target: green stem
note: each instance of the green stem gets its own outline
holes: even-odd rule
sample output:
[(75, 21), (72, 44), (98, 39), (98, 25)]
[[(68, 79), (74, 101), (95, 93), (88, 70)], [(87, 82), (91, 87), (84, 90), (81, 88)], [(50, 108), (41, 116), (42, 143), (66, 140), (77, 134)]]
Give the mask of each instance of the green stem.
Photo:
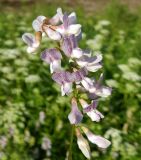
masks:
[(74, 134), (75, 125), (72, 125), (71, 135), (70, 142), (69, 152), (68, 156), (68, 160), (72, 160), (72, 147)]

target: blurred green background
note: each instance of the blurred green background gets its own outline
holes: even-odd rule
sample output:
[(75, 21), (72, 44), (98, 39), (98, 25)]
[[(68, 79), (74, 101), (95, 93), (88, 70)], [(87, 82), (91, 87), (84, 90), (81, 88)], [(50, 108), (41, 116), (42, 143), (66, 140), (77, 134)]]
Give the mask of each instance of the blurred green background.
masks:
[[(22, 34), (26, 32), (34, 32), (31, 25), (33, 20), (39, 15), (44, 15), (49, 17), (53, 16), (56, 12), (57, 7), (61, 7), (65, 11), (70, 12), (74, 11), (77, 13), (78, 21), (83, 27), (83, 39), (79, 45), (83, 48), (89, 48), (94, 51), (102, 52), (103, 56), (103, 69), (105, 77), (104, 83), (112, 87), (113, 91), (112, 95), (105, 101), (100, 102), (99, 110), (106, 116), (100, 123), (91, 122), (89, 118), (85, 116), (83, 120), (95, 134), (101, 134), (111, 140), (112, 144), (107, 151), (100, 150), (96, 146), (91, 144), (92, 156), (92, 160), (141, 160), (141, 113), (140, 109), (141, 99), (141, 33), (141, 0), (135, 0), (114, 1), (106, 0), (53, 0), (40, 1), (28, 0), (0, 0), (0, 160), (64, 160), (69, 146), (70, 126), (67, 116), (70, 111), (70, 103), (68, 97), (61, 97), (59, 88), (52, 80), (49, 71), (49, 66), (43, 63), (40, 59), (40, 52), (45, 49), (54, 46), (50, 40), (46, 37), (43, 41), (38, 55), (30, 55), (26, 53), (26, 46), (21, 39)], [(85, 159), (81, 152), (78, 148), (75, 139), (73, 145), (73, 160), (83, 160)]]

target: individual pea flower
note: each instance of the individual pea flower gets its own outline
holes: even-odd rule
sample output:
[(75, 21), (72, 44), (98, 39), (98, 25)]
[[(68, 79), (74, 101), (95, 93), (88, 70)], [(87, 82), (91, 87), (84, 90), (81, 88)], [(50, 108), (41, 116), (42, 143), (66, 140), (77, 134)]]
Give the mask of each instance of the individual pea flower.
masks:
[(42, 15), (38, 16), (35, 20), (33, 20), (32, 24), (33, 28), (36, 32), (41, 31), (39, 32), (44, 32), (43, 26), (45, 25), (43, 24), (54, 25), (52, 26), (57, 25), (61, 22), (61, 17), (63, 17), (62, 9), (60, 8), (58, 8), (57, 11), (57, 13), (51, 18), (50, 19)]
[(68, 36), (73, 34), (78, 37), (81, 35), (81, 25), (79, 24), (74, 24), (76, 18), (75, 14), (71, 14), (69, 17), (67, 14), (68, 13), (64, 13), (62, 20), (63, 20), (63, 24), (62, 24), (59, 26), (57, 26), (56, 31), (58, 32), (63, 36), (69, 35)]
[(90, 147), (88, 142), (83, 136), (81, 133), (80, 129), (78, 128), (76, 128), (76, 129), (77, 143), (79, 148), (86, 158), (89, 159), (91, 158)]
[(104, 118), (103, 114), (99, 112), (96, 108), (97, 108), (98, 101), (91, 101), (93, 102), (89, 105), (85, 100), (81, 99), (79, 100), (81, 105), (82, 105), (83, 111), (85, 113), (90, 117), (92, 121), (98, 122), (102, 119)]
[(101, 63), (102, 59), (102, 55), (100, 54), (95, 55), (97, 56), (91, 57), (88, 55), (84, 55), (81, 57), (76, 61), (77, 63), (80, 67), (84, 67), (85, 66), (86, 67), (88, 71), (92, 72), (96, 72), (98, 69), (102, 68), (102, 64)]
[(48, 137), (43, 137), (42, 141), (41, 148), (46, 151), (48, 157), (49, 156), (51, 155), (51, 150), (52, 146), (51, 141)]
[(57, 72), (52, 75), (52, 79), (58, 83), (60, 86), (61, 84), (61, 91), (63, 97), (65, 94), (67, 95), (72, 92), (72, 88), (73, 78), (72, 73), (71, 73), (67, 71), (59, 71), (61, 72)]
[(38, 48), (40, 44), (40, 42), (42, 38), (41, 32), (37, 32), (36, 31), (35, 36), (30, 33), (27, 33), (23, 34), (22, 38), (24, 42), (28, 45), (27, 50), (28, 53), (32, 53), (36, 51)]
[(52, 49), (47, 49), (41, 53), (41, 59), (47, 63), (51, 64), (50, 65), (50, 71), (51, 73), (56, 72), (61, 70), (61, 61), (62, 57), (60, 51), (54, 48)]
[(71, 101), (72, 105), (71, 111), (68, 116), (68, 118), (71, 124), (78, 124), (82, 121), (83, 117), (83, 116), (79, 109), (78, 110), (77, 102), (76, 98), (73, 97)]
[(80, 58), (83, 54), (83, 53), (82, 49), (78, 48), (77, 40), (74, 34), (68, 36), (65, 36), (63, 39), (62, 45), (62, 49), (67, 57), (76, 58)]
[(107, 98), (110, 94), (111, 96), (112, 88), (105, 86), (102, 85), (103, 75), (104, 74), (101, 74), (99, 80), (98, 81), (93, 83), (93, 86), (92, 86), (88, 89), (91, 97), (94, 96), (95, 98), (95, 95), (98, 96), (106, 98), (106, 96)]
[(102, 137), (98, 135), (93, 134), (89, 129), (83, 126), (81, 126), (81, 130), (78, 128), (76, 128), (77, 143), (79, 148), (86, 158), (89, 159), (91, 158), (91, 153), (89, 144), (87, 140), (87, 139), (84, 138), (81, 132), (83, 131), (90, 142), (97, 145), (100, 148), (105, 149), (111, 145), (111, 142), (105, 138)]
[(95, 144), (99, 147), (105, 149), (111, 145), (111, 142), (105, 138), (102, 137), (98, 135), (93, 134), (89, 129), (83, 126), (81, 128), (86, 135), (88, 139), (91, 143)]

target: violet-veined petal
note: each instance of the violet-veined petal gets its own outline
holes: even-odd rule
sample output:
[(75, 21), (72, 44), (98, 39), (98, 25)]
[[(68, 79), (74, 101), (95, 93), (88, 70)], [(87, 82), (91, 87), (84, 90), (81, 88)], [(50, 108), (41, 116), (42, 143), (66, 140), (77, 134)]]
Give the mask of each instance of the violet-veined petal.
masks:
[(69, 20), (69, 25), (74, 24), (76, 23), (77, 17), (76, 19), (76, 14), (77, 13), (73, 12), (68, 16)]
[(90, 147), (88, 142), (82, 135), (79, 129), (76, 129), (77, 143), (79, 148), (86, 158), (89, 159), (91, 158)]
[(81, 122), (83, 118), (83, 116), (79, 109), (78, 110), (77, 102), (75, 98), (73, 98), (72, 101), (72, 106), (71, 111), (68, 116), (68, 118), (71, 124), (77, 124)]
[(80, 58), (83, 54), (83, 52), (80, 48), (76, 48), (72, 50), (72, 53), (71, 57), (74, 58)]
[(64, 83), (63, 88), (65, 94), (67, 95), (72, 92), (72, 83)]
[(104, 148), (104, 149), (108, 147), (111, 143), (110, 141), (98, 135), (95, 135), (85, 127), (82, 127), (82, 129), (86, 135), (88, 139), (91, 143), (96, 144), (98, 147), (103, 148)]
[(48, 37), (54, 40), (58, 40), (56, 41), (61, 40), (62, 36), (61, 38), (61, 34), (54, 30), (48, 27), (46, 27), (45, 30), (46, 34), (47, 32)]
[(63, 25), (65, 30), (68, 28), (69, 24), (69, 19), (67, 13), (64, 13), (63, 20)]

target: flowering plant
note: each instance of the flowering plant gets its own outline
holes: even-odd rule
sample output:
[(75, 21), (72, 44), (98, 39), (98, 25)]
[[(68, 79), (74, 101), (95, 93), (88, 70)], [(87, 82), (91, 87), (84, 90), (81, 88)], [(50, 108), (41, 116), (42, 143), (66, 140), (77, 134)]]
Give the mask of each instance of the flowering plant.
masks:
[[(101, 148), (107, 148), (111, 144), (110, 141), (98, 135), (93, 134), (85, 125), (81, 123), (85, 114), (89, 116), (92, 121), (99, 122), (105, 116), (97, 110), (98, 102), (101, 97), (105, 98), (111, 94), (111, 88), (102, 85), (103, 75), (101, 73), (99, 80), (96, 81), (95, 78), (92, 78), (90, 73), (98, 71), (102, 66), (101, 62), (102, 60), (102, 54), (96, 54), (92, 57), (92, 53), (86, 50), (80, 49), (78, 43), (82, 39), (81, 25), (76, 23), (76, 15), (74, 12), (70, 14), (64, 13), (64, 15), (62, 11), (59, 7), (56, 14), (50, 19), (44, 16), (39, 16), (34, 20), (32, 24), (35, 31), (35, 36), (29, 33), (25, 33), (22, 37), (23, 41), (28, 45), (27, 50), (28, 53), (36, 53), (40, 45), (42, 37), (46, 35), (52, 40), (57, 42), (57, 46), (55, 48), (45, 49), (41, 54), (41, 59), (46, 63), (50, 64), (50, 71), (52, 75), (52, 79), (60, 86), (61, 90), (61, 95), (64, 96), (66, 95), (71, 97), (71, 110), (68, 116), (69, 121), (72, 126), (72, 130), (70, 146), (68, 154), (68, 159), (71, 160), (72, 158), (72, 150), (73, 136), (75, 132), (78, 146), (86, 158), (90, 159), (91, 155), (88, 141), (82, 136), (85, 134), (88, 140), (92, 143), (96, 145)], [(65, 64), (68, 64), (67, 69), (60, 64), (65, 61)]]

